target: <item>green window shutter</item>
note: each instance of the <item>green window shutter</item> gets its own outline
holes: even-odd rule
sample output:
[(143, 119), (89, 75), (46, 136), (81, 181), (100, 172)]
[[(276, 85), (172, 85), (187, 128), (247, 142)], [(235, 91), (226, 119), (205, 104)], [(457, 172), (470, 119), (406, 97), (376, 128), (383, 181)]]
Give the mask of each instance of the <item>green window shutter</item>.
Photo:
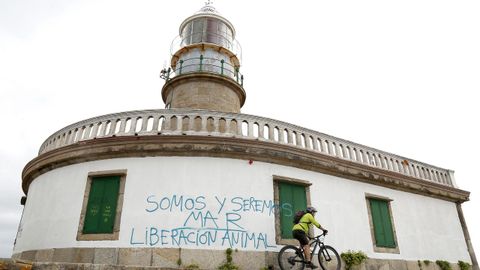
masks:
[[(280, 214), (280, 220), (281, 234), (282, 238), (287, 239), (293, 238), (291, 233), (293, 225), (293, 219), (296, 212), (300, 210), (305, 210), (307, 205), (305, 186), (293, 184), (291, 183), (279, 182), (278, 188), (279, 186)], [(291, 208), (287, 207), (291, 204)]]
[(373, 223), (376, 245), (376, 246), (381, 247), (389, 247), (391, 248), (396, 247), (389, 209), (388, 202), (383, 200), (369, 199), (370, 203), (370, 207)]
[(106, 176), (104, 177), (96, 177), (92, 178), (84, 225), (83, 230), (83, 234), (108, 233), (113, 233), (117, 205), (120, 180), (120, 176)]

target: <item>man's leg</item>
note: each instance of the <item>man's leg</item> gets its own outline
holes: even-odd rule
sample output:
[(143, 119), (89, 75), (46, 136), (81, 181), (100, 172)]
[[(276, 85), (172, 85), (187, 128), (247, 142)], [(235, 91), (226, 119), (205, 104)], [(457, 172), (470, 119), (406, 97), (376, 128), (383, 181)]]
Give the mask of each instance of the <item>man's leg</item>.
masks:
[(304, 248), (305, 259), (307, 263), (307, 268), (315, 269), (319, 267), (315, 265), (314, 265), (312, 261), (311, 262), (310, 249), (310, 245), (305, 245)]
[(306, 245), (303, 247), (304, 251), (305, 259), (307, 262), (311, 262), (310, 249), (310, 245)]

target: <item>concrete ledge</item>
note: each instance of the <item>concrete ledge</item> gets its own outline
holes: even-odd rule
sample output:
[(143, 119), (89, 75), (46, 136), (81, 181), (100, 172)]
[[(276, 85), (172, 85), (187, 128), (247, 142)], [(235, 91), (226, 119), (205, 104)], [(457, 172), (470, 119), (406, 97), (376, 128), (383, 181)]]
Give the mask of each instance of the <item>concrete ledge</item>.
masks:
[(178, 260), (180, 256), (181, 249), (154, 249), (152, 252), (152, 266), (156, 266), (157, 267), (161, 266), (174, 268), (178, 266)]
[(40, 262), (49, 262), (53, 261), (53, 259), (54, 249), (45, 249), (43, 250), (39, 250), (36, 252), (35, 261)]
[[(187, 269), (189, 265), (197, 265), (199, 270), (215, 270), (226, 261), (225, 250), (205, 250), (199, 249), (163, 248), (66, 248), (62, 249), (33, 250), (21, 253), (21, 260), (28, 261), (28, 258), (33, 258), (33, 269), (44, 270), (62, 269), (113, 270), (156, 269), (160, 270)], [(234, 264), (239, 266), (241, 270), (259, 270), (264, 268), (278, 270), (277, 259), (277, 252), (253, 251), (234, 251), (232, 255)], [(350, 270), (441, 270), (435, 262), (413, 261), (389, 259), (380, 259), (370, 258), (360, 266), (355, 266)], [(460, 270), (456, 262), (449, 262), (453, 270)], [(37, 258), (48, 258), (52, 254), (52, 261), (38, 261)], [(346, 268), (342, 261), (342, 270)]]
[(31, 250), (33, 251), (26, 251), (22, 252), (20, 259), (22, 260), (29, 261), (35, 261), (36, 253), (38, 252), (35, 250)]
[(95, 264), (99, 264), (116, 265), (118, 261), (118, 249), (116, 248), (95, 248), (94, 251), (94, 256), (93, 263)]
[(118, 264), (120, 265), (133, 266), (151, 266), (152, 264), (152, 250), (154, 249), (144, 248), (120, 248), (118, 254)]
[[(100, 264), (86, 264), (64, 263), (33, 263), (33, 269), (38, 270), (142, 270), (146, 269), (159, 270), (178, 270), (184, 268), (179, 268), (149, 267), (127, 266), (112, 265)], [(200, 270), (205, 270), (203, 269), (197, 269)]]
[(94, 248), (62, 248), (60, 249), (54, 249), (53, 254), (52, 261), (55, 262), (78, 263), (93, 263), (95, 250)]

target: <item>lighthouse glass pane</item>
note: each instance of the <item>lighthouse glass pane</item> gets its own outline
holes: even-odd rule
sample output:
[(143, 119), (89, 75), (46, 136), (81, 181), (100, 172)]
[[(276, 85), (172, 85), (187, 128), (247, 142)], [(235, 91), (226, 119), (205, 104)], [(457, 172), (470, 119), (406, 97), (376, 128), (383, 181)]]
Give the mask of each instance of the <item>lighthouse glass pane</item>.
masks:
[(218, 31), (217, 33), (218, 27), (218, 20), (210, 18), (207, 18), (206, 21), (207, 25), (206, 26), (206, 31), (207, 37), (206, 41), (209, 43), (219, 44), (218, 37)]
[(201, 43), (204, 30), (203, 32), (204, 19), (202, 18), (200, 18), (193, 21), (192, 20), (193, 25), (192, 38), (192, 43)]
[(192, 34), (191, 36), (192, 30), (192, 22), (191, 22), (187, 24), (183, 30), (182, 35), (182, 46), (188, 45), (191, 44)]
[(369, 199), (370, 203), (370, 207), (373, 225), (376, 247), (383, 247), (392, 248), (396, 247), (394, 235), (389, 207), (389, 202), (387, 201), (376, 199)]
[(229, 48), (228, 43), (227, 37), (226, 35), (226, 31), (227, 27), (226, 26), (223, 22), (219, 22), (218, 27), (219, 39), (220, 45), (226, 48)]
[(233, 39), (233, 34), (231, 29), (227, 27), (226, 30), (226, 34), (227, 38), (231, 43)]
[(84, 225), (83, 230), (83, 234), (109, 233), (113, 233), (118, 199), (119, 192), (120, 176), (106, 176), (102, 177), (94, 177), (91, 182), (91, 185)]
[(304, 185), (298, 185), (293, 183), (281, 182), (279, 184), (279, 198), (280, 204), (279, 208), (280, 212), (280, 217), (281, 237), (284, 239), (293, 239), (292, 235), (293, 219), (296, 212), (301, 210), (305, 210), (307, 206), (306, 190)]
[(226, 34), (226, 26), (223, 22), (219, 22), (218, 25), (218, 33), (223, 36), (227, 35)]

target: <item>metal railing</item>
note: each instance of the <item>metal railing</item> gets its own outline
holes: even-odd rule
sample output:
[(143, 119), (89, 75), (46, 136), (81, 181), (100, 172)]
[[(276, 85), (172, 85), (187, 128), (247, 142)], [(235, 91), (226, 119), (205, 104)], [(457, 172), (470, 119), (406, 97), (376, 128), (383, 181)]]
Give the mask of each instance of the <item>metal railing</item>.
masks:
[(225, 113), (201, 110), (191, 110), (167, 109), (158, 110), (132, 111), (106, 115), (84, 120), (66, 127), (51, 135), (40, 147), (39, 155), (56, 149), (83, 141), (106, 137), (121, 136), (195, 135), (224, 136), (266, 141), (275, 144), (283, 144), (353, 162), (401, 174), (455, 188), (453, 171), (448, 170), (358, 144), (294, 125), (287, 123), (267, 118), (243, 114)]
[(239, 71), (239, 67), (236, 67), (227, 62), (222, 59), (208, 58), (201, 55), (197, 57), (179, 60), (177, 64), (176, 69), (172, 71), (171, 69), (165, 70), (162, 71), (161, 77), (167, 81), (173, 77), (184, 74), (201, 72), (212, 73), (228, 77), (234, 80), (243, 87), (243, 75)]

